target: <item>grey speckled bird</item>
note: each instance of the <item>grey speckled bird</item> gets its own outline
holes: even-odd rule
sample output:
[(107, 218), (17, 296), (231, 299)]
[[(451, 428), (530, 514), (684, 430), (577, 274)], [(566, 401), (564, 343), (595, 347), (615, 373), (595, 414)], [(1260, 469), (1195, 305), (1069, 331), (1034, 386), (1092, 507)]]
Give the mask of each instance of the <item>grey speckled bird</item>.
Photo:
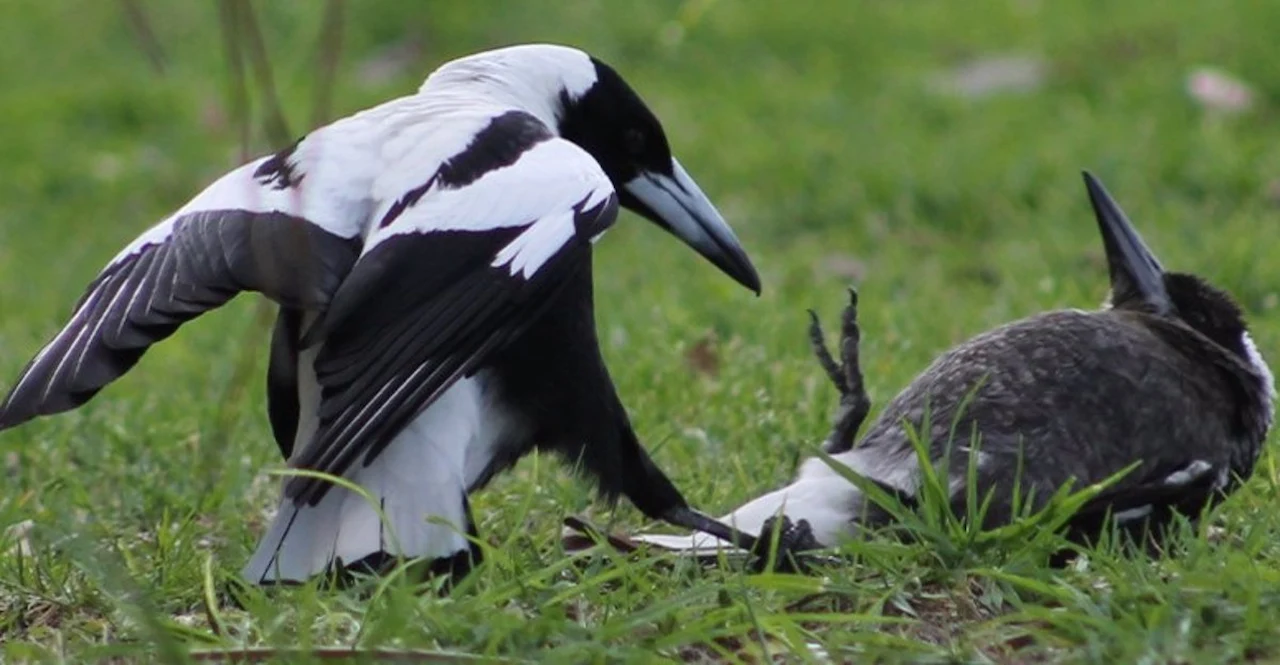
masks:
[[(1039, 506), (1070, 480), (1076, 488), (1105, 480), (1135, 463), (1139, 465), (1097, 499), (1069, 526), (1077, 537), (1095, 534), (1108, 513), (1121, 528), (1158, 527), (1176, 512), (1194, 517), (1250, 477), (1273, 418), (1273, 376), (1249, 336), (1241, 311), (1229, 295), (1194, 275), (1164, 271), (1105, 188), (1087, 172), (1085, 181), (1105, 246), (1111, 281), (1110, 299), (1100, 311), (1062, 310), (1035, 315), (981, 334), (944, 353), (888, 404), (855, 447), (854, 437), (869, 409), (857, 362), (856, 295), (844, 315), (843, 367), (827, 354), (815, 315), (812, 330), (816, 353), (843, 396), (833, 432), (823, 448), (851, 469), (900, 496), (912, 497), (922, 478), (909, 431), (927, 434), (935, 467), (950, 459), (946, 472), (953, 501), (961, 508), (966, 496), (967, 467), (975, 454), (978, 497), (994, 491), (985, 527), (1010, 521), (1017, 476), (1032, 506)], [(803, 539), (810, 546), (831, 546), (857, 529), (856, 521), (871, 509), (862, 493), (819, 458), (806, 460), (792, 484), (750, 501), (721, 519), (746, 533), (759, 534), (780, 513), (795, 525), (789, 545)], [(691, 537), (643, 535), (634, 539), (678, 550), (713, 548), (724, 543), (702, 533)]]

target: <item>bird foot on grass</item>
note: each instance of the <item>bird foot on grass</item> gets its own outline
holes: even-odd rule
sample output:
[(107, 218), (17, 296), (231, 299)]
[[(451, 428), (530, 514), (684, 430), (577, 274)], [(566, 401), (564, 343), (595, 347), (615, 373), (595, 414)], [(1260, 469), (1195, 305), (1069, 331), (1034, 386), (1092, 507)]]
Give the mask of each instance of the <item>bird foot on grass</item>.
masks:
[[(750, 566), (753, 572), (773, 572), (803, 574), (809, 571), (813, 564), (826, 562), (829, 558), (815, 555), (812, 551), (824, 548), (814, 537), (810, 523), (803, 519), (793, 522), (784, 515), (770, 518), (763, 523), (760, 534), (751, 553), (755, 559)], [(775, 548), (773, 535), (776, 531), (777, 535)]]

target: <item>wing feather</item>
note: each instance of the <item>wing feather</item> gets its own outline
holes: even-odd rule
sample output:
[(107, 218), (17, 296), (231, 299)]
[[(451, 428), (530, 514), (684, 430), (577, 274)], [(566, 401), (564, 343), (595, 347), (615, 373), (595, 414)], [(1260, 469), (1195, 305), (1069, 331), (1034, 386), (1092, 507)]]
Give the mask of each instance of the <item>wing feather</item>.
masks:
[[(173, 334), (181, 324), (223, 304), (242, 291), (257, 291), (284, 305), (312, 309), (324, 307), (359, 254), (360, 239), (338, 235), (306, 219), (280, 211), (248, 208), (258, 196), (244, 194), (239, 201), (226, 199), (226, 180), (241, 177), (255, 166), (251, 164), (233, 172), (209, 188), (225, 194), (212, 199), (202, 194), (209, 203), (243, 208), (200, 209), (191, 205), (149, 230), (118, 254), (89, 285), (68, 322), (25, 368), (0, 409), (0, 431), (37, 417), (76, 408), (135, 365), (149, 347)], [(241, 182), (248, 191), (261, 185)]]
[[(489, 357), (523, 333), (555, 300), (560, 291), (579, 271), (590, 270), (590, 240), (612, 224), (617, 215), (617, 198), (602, 172), (597, 178), (574, 181), (543, 203), (541, 214), (519, 225), (493, 220), (472, 222), (478, 230), (423, 230), (405, 233), (391, 226), (388, 238), (374, 239), (336, 295), (322, 323), (308, 332), (308, 342), (322, 344), (314, 365), (322, 394), (317, 435), (290, 461), (294, 466), (340, 475), (357, 463), (368, 464), (415, 418), (458, 380), (482, 367)], [(317, 503), (332, 485), (319, 479), (300, 477), (290, 479), (285, 492), (299, 502)], [(471, 184), (476, 203), (487, 200), (484, 177)], [(412, 209), (402, 213), (401, 219), (428, 229), (421, 220), (415, 222)], [(431, 204), (429, 192), (418, 205)]]

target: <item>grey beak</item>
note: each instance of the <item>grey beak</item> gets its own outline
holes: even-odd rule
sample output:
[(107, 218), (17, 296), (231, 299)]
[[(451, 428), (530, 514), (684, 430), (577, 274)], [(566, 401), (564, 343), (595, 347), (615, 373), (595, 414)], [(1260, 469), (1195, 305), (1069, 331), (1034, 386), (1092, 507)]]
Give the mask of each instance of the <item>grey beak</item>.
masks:
[(1148, 248), (1119, 206), (1102, 185), (1102, 183), (1086, 170), (1083, 175), (1103, 240), (1110, 273), (1113, 308), (1125, 302), (1138, 301), (1144, 303), (1149, 310), (1162, 314), (1172, 311), (1172, 304), (1164, 285), (1163, 270), (1159, 262)]
[(762, 287), (757, 272), (734, 233), (711, 202), (678, 162), (672, 159), (672, 175), (645, 171), (623, 185), (621, 200), (624, 206), (631, 208), (671, 232), (733, 279), (758, 295)]

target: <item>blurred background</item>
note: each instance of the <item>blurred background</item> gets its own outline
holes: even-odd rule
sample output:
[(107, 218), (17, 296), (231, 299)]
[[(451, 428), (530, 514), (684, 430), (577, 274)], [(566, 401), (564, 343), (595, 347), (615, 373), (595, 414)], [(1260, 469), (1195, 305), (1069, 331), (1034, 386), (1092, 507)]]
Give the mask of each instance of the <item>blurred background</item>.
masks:
[[(88, 281), (123, 245), (227, 170), (327, 121), (414, 90), (438, 63), (472, 52), (517, 42), (550, 41), (580, 46), (618, 69), (661, 117), (676, 154), (734, 226), (762, 272), (764, 296), (753, 298), (661, 232), (627, 214), (599, 246), (596, 262), (600, 332), (615, 378), (645, 441), (694, 501), (716, 512), (781, 482), (825, 433), (832, 396), (808, 355), (805, 308), (815, 307), (833, 322), (850, 283), (862, 291), (864, 371), (879, 407), (944, 348), (994, 325), (1048, 308), (1096, 306), (1105, 295), (1106, 269), (1079, 173), (1087, 167), (1104, 180), (1167, 267), (1200, 273), (1234, 293), (1250, 314), (1263, 353), (1280, 353), (1276, 224), (1280, 217), (1280, 72), (1273, 47), (1280, 2), (981, 0), (735, 2), (708, 0), (468, 2), (371, 0), (252, 3), (261, 39), (232, 44), (222, 26), (240, 2), (9, 0), (0, 11), (0, 385), (4, 387), (63, 321)], [(243, 298), (186, 328), (85, 409), (2, 435), (5, 470), (21, 492), (0, 498), (0, 525), (31, 518), (85, 522), (87, 514), (124, 529), (148, 530), (170, 506), (226, 518), (199, 527), (229, 571), (238, 567), (262, 525), (262, 515), (229, 516), (270, 507), (273, 488), (260, 469), (278, 463), (260, 402), (266, 338), (252, 298)], [(592, 507), (585, 484), (566, 481), (538, 486), (533, 504), (551, 512), (534, 527), (551, 538), (560, 511)], [(512, 527), (495, 507), (528, 491), (519, 473), (483, 496), (478, 506), (489, 528)]]

